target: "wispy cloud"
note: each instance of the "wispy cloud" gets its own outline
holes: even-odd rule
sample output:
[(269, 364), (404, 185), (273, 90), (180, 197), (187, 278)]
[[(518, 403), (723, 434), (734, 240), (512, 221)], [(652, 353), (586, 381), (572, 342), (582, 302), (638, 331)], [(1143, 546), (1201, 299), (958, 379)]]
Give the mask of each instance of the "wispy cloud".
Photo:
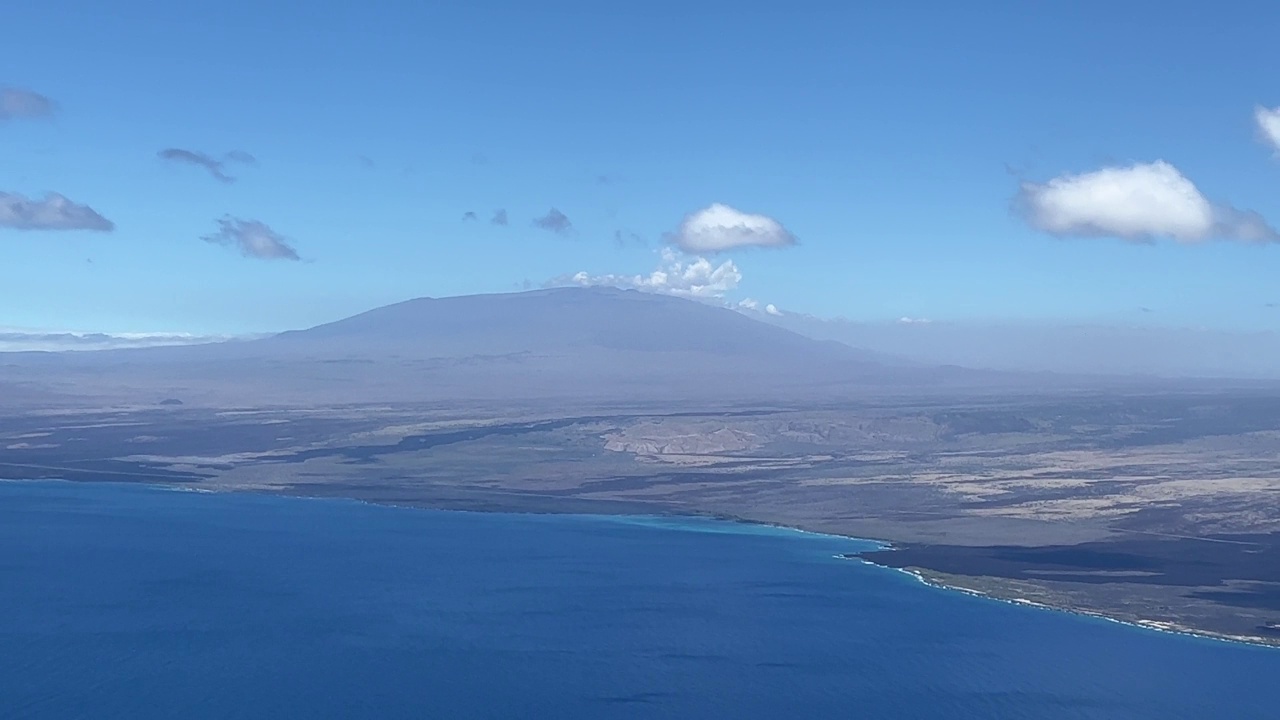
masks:
[(462, 219), (465, 222), (473, 222), (478, 220), (477, 214), (473, 211), (468, 211), (463, 214)]
[(898, 319), (898, 323), (905, 325), (927, 325), (932, 323), (932, 320), (925, 318), (921, 318), (905, 316)]
[(508, 212), (504, 209), (496, 209), (493, 214), (490, 221), (491, 225), (503, 226), (507, 226), (509, 222)]
[(671, 248), (662, 248), (659, 267), (647, 275), (619, 275), (615, 274), (593, 275), (583, 272), (554, 279), (545, 284), (549, 286), (568, 285), (603, 286), (638, 289), (657, 293), (696, 298), (720, 298), (738, 287), (743, 275), (735, 264), (730, 259), (716, 265), (704, 257), (683, 257)]
[(725, 205), (716, 203), (687, 216), (675, 232), (668, 234), (668, 240), (685, 252), (693, 254), (714, 254), (738, 248), (755, 247), (786, 247), (797, 243), (797, 238), (778, 221), (766, 215), (746, 213)]
[(1166, 161), (1103, 168), (1089, 173), (1063, 175), (1042, 184), (1024, 182), (1014, 202), (1015, 209), (1032, 227), (1057, 236), (1096, 237), (1113, 237), (1135, 242), (1151, 242), (1159, 238), (1170, 238), (1181, 243), (1194, 243), (1217, 239), (1250, 242), (1280, 242), (1280, 234), (1257, 213), (1210, 202), (1193, 183)]
[(1268, 144), (1275, 152), (1280, 153), (1280, 107), (1270, 108), (1259, 106), (1255, 108), (1254, 119), (1262, 140)]
[(247, 152), (235, 150), (225, 153), (220, 160), (206, 153), (179, 148), (167, 148), (158, 152), (158, 157), (166, 161), (189, 164), (203, 168), (213, 177), (221, 182), (228, 183), (233, 182), (237, 179), (226, 172), (227, 163), (237, 163), (249, 165), (256, 165), (256, 158)]
[(200, 238), (206, 242), (236, 248), (243, 256), (260, 259), (299, 260), (299, 256), (287, 239), (260, 221), (241, 219), (229, 215), (217, 220), (218, 232)]
[(619, 229), (614, 232), (614, 244), (619, 247), (638, 246), (643, 246), (647, 245), (644, 237), (634, 232), (626, 231)]
[(38, 119), (52, 117), (56, 111), (57, 106), (50, 98), (29, 90), (13, 87), (0, 87), (0, 121), (14, 119)]
[(41, 200), (29, 199), (20, 194), (0, 192), (0, 227), (21, 230), (85, 230), (107, 232), (115, 230), (115, 225), (89, 206), (74, 202), (59, 193), (49, 193)]
[[(183, 333), (116, 333), (53, 331), (41, 331), (0, 328), (0, 352), (55, 351), (84, 351), (126, 348), (202, 344), (232, 340), (238, 338), (222, 335), (198, 335)], [(246, 336), (239, 339), (250, 339)]]
[(735, 304), (729, 303), (725, 306), (748, 315), (757, 314), (763, 314), (776, 317), (781, 317), (785, 315), (777, 306), (771, 303), (763, 303), (751, 298), (746, 298)]
[(533, 219), (533, 225), (539, 228), (562, 235), (568, 234), (572, 231), (573, 227), (572, 223), (568, 217), (556, 208), (551, 208), (546, 215)]

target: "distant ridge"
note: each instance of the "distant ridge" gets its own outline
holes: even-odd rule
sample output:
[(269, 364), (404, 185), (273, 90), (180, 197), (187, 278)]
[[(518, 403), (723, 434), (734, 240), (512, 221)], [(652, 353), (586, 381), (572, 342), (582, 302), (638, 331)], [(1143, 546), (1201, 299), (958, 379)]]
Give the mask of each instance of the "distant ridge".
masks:
[(556, 288), (514, 293), (414, 299), (379, 308), (305, 330), (285, 332), (272, 338), (274, 343), (309, 344), (317, 350), (335, 342), (345, 342), (344, 352), (374, 352), (389, 349), (431, 357), (530, 352), (562, 354), (591, 350), (650, 352), (703, 352), (721, 356), (739, 354), (760, 358), (812, 353), (810, 360), (878, 362), (887, 359), (834, 342), (811, 339), (789, 330), (758, 321), (729, 309), (687, 299), (629, 290), (595, 287), (587, 288)]
[(832, 341), (812, 339), (731, 310), (688, 299), (612, 288), (556, 288), (514, 293), (409, 300), (310, 328), (257, 340), (206, 345), (25, 356), (13, 363), (31, 382), (56, 384), (63, 392), (136, 397), (149, 405), (172, 396), (191, 404), (302, 404), (422, 402), (712, 403), (730, 405), (767, 401), (808, 403), (880, 393), (932, 391), (952, 386), (985, 387), (1009, 382), (1008, 376), (960, 369), (914, 366)]

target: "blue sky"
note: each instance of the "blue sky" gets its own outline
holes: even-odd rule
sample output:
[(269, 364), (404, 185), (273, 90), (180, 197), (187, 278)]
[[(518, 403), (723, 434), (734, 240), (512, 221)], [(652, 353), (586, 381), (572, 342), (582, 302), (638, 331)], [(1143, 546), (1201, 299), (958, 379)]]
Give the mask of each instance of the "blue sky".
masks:
[[(863, 320), (1080, 322), (1271, 330), (1280, 316), (1275, 234), (1247, 232), (1226, 205), (1280, 225), (1280, 165), (1254, 113), (1280, 104), (1271, 58), (1280, 7), (1265, 3), (1111, 2), (1021, 3), (650, 2), (615, 11), (593, 2), (357, 3), (157, 2), (79, 0), (7, 6), (0, 55), (0, 86), (52, 100), (53, 111), (21, 110), (0, 121), (0, 192), (38, 204), (52, 191), (107, 218), (114, 231), (0, 227), (0, 327), (211, 333), (260, 332), (306, 326), (409, 297), (509, 291), (582, 272), (587, 281), (644, 275), (663, 265), (733, 267), (731, 280), (702, 292), (775, 304), (785, 311)], [(777, 222), (789, 241), (710, 254), (679, 251), (683, 221), (715, 203)], [(262, 259), (202, 239), (226, 216), (260, 224), (299, 256)], [(253, 155), (256, 164), (225, 162), (226, 183), (197, 165), (158, 157), (165, 149)], [(1204, 197), (1204, 223), (1183, 213), (1180, 179)], [(1163, 160), (1175, 175), (1088, 176), (1101, 170), (1151, 167)], [(573, 224), (564, 234), (533, 225), (554, 207)], [(1102, 186), (1128, 188), (1127, 205), (1092, 191)], [(499, 207), (509, 214), (507, 227), (488, 223)]]

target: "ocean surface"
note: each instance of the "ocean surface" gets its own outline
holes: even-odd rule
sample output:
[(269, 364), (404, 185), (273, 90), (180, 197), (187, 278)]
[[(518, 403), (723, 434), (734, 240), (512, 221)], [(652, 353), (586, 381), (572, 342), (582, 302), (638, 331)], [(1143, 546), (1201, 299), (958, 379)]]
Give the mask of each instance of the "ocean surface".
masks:
[(1280, 651), (1154, 632), (930, 588), (904, 574), (832, 557), (869, 546), (858, 541), (710, 521), (449, 513), (257, 495), (193, 493), (130, 485), (0, 482), (0, 718), (451, 718), (678, 718), (1107, 719), (1273, 720), (1280, 717)]

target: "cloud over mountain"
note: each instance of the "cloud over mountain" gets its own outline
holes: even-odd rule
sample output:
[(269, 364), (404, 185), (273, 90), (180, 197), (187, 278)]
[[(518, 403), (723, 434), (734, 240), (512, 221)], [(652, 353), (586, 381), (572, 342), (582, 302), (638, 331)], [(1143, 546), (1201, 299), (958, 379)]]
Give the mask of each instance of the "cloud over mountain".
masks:
[(236, 248), (243, 256), (260, 259), (279, 259), (296, 261), (300, 259), (296, 251), (284, 237), (260, 221), (241, 219), (229, 215), (217, 220), (218, 232), (200, 238), (206, 242)]
[(111, 333), (56, 331), (40, 331), (0, 328), (0, 352), (100, 350), (126, 348), (153, 347), (200, 344), (228, 341), (236, 338), (224, 335), (199, 335), (184, 333)]
[(714, 254), (737, 248), (756, 247), (786, 247), (797, 243), (797, 238), (778, 221), (766, 215), (745, 213), (729, 206), (717, 203), (687, 216), (675, 232), (668, 234), (667, 240), (689, 254)]
[(0, 192), (0, 227), (21, 230), (85, 230), (107, 232), (115, 230), (115, 224), (87, 205), (76, 203), (58, 193), (49, 193), (41, 200), (29, 199), (20, 194)]
[(683, 297), (706, 298), (719, 298), (738, 287), (743, 275), (735, 264), (730, 260), (715, 264), (703, 257), (689, 258), (680, 256), (677, 252), (665, 247), (661, 252), (661, 261), (659, 267), (647, 275), (629, 275), (613, 274), (593, 275), (583, 272), (554, 279), (546, 284), (551, 286), (558, 285), (602, 286), (635, 289)]
[(1013, 206), (1032, 227), (1057, 236), (1096, 237), (1113, 237), (1135, 242), (1150, 242), (1164, 237), (1183, 243), (1194, 243), (1212, 240), (1234, 240), (1248, 242), (1280, 242), (1280, 234), (1257, 213), (1210, 202), (1192, 182), (1166, 161), (1109, 167), (1087, 173), (1062, 175), (1043, 184), (1023, 182)]

